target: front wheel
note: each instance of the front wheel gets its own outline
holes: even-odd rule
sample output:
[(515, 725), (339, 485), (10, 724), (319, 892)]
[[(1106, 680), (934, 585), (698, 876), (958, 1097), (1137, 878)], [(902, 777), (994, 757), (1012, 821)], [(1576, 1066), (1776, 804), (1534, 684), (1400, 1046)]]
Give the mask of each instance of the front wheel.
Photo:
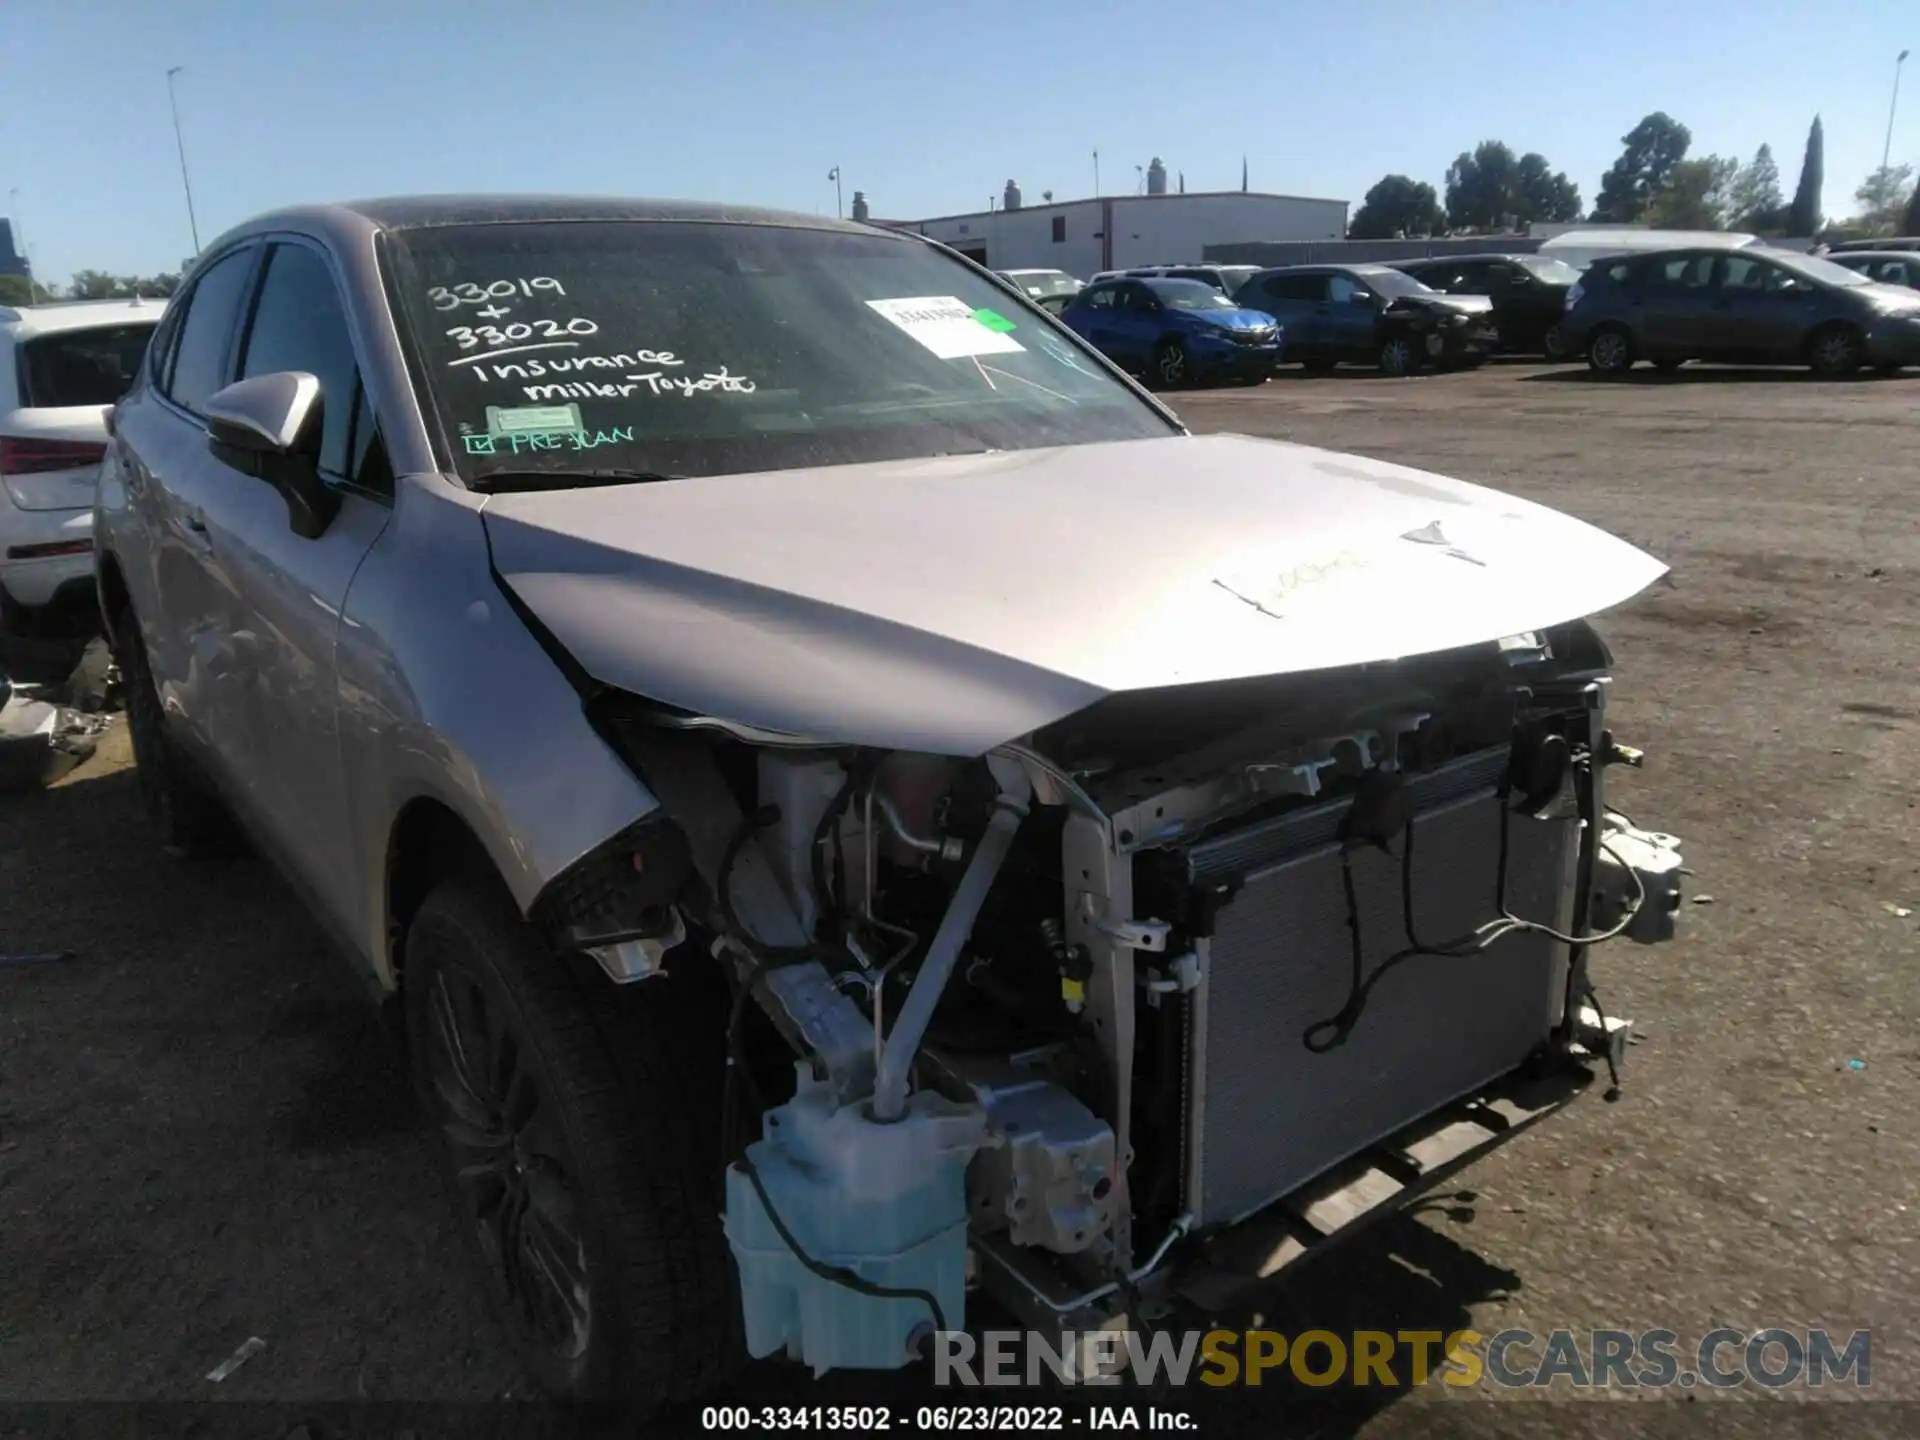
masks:
[(686, 977), (668, 976), (617, 989), (572, 957), (554, 955), (496, 885), (456, 878), (429, 894), (407, 931), (403, 983), (409, 1052), (421, 1104), (443, 1137), (459, 1213), (481, 1261), (491, 1297), (526, 1371), (549, 1393), (565, 1400), (621, 1400), (654, 1406), (694, 1398), (725, 1376), (739, 1350), (733, 1322), (735, 1283), (720, 1224), (719, 1098), (724, 1073), (723, 1020), (687, 1014)]
[(1858, 332), (1848, 325), (1832, 324), (1817, 330), (1809, 342), (1808, 359), (1813, 372), (1824, 377), (1835, 378), (1856, 373), (1864, 361), (1864, 345)]
[(1387, 339), (1383, 344), (1379, 353), (1377, 364), (1382, 374), (1394, 377), (1403, 377), (1411, 374), (1420, 364), (1420, 349), (1411, 336), (1402, 335)]
[(1543, 337), (1542, 344), (1544, 356), (1550, 361), (1561, 361), (1568, 357), (1565, 339), (1558, 325), (1548, 328)]
[(1170, 338), (1160, 342), (1153, 354), (1150, 367), (1150, 375), (1158, 388), (1174, 389), (1187, 382), (1189, 375), (1189, 364), (1185, 349), (1180, 341)]

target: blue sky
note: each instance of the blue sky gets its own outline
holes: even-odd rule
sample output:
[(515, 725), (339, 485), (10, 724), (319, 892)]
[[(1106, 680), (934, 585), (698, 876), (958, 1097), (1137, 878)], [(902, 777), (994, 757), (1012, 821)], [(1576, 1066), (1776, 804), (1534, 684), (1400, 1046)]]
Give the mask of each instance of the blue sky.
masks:
[[(1920, 42), (1920, 9), (1894, 1), (1606, 0), (1597, 5), (1379, 0), (1262, 6), (1204, 0), (990, 0), (933, 6), (901, 0), (383, 0), (8, 0), (0, 123), (0, 210), (17, 218), (40, 277), (61, 283), (79, 267), (143, 273), (176, 268), (191, 249), (164, 74), (173, 64), (202, 241), (254, 213), (283, 203), (413, 191), (542, 190), (719, 199), (833, 213), (832, 166), (886, 218), (910, 218), (982, 208), (1011, 175), (1031, 201), (1091, 193), (1096, 147), (1105, 191), (1128, 192), (1154, 154), (1193, 189), (1237, 188), (1244, 152), (1254, 188), (1351, 200), (1390, 170), (1440, 185), (1451, 158), (1485, 137), (1542, 152), (1592, 199), (1624, 133), (1646, 112), (1663, 108), (1692, 128), (1694, 151), (1748, 156), (1769, 141), (1791, 192), (1812, 114), (1825, 118), (1827, 213), (1850, 213), (1854, 186), (1880, 161), (1896, 53)], [(1920, 162), (1920, 74), (1908, 74), (1892, 158)]]

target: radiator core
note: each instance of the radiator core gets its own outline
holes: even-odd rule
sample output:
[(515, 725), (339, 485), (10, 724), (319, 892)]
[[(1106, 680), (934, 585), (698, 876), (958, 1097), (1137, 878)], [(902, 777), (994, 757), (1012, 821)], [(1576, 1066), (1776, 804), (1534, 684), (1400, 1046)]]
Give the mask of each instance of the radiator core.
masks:
[[(1533, 932), (1510, 935), (1483, 951), (1459, 958), (1410, 957), (1377, 982), (1344, 1045), (1317, 1055), (1302, 1043), (1307, 1027), (1342, 1010), (1352, 971), (1348, 915), (1335, 830), (1348, 804), (1340, 799), (1197, 843), (1186, 852), (1189, 873), (1200, 883), (1244, 882), (1218, 915), (1203, 982), (1190, 1012), (1185, 1155), (1186, 1206), (1204, 1226), (1238, 1220), (1418, 1118), (1511, 1070), (1546, 1039), (1561, 1015), (1568, 947)], [(1413, 918), (1421, 943), (1441, 947), (1494, 918), (1502, 803), (1495, 790), (1509, 756), (1505, 747), (1465, 757), (1408, 781), (1414, 842)], [(1505, 908), (1514, 915), (1569, 930), (1579, 821), (1510, 815)], [(1365, 974), (1408, 944), (1402, 905), (1401, 835), (1393, 856), (1365, 848), (1351, 857)]]

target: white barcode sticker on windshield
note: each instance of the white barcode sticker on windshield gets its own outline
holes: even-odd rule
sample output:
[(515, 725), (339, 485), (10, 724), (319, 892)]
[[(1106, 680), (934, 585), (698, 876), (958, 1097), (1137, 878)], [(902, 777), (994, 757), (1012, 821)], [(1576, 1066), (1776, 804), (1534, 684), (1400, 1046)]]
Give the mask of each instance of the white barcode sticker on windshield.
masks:
[(925, 296), (866, 301), (867, 305), (941, 359), (1021, 352), (1025, 348), (1006, 332), (1007, 323), (992, 311), (978, 311), (954, 296)]

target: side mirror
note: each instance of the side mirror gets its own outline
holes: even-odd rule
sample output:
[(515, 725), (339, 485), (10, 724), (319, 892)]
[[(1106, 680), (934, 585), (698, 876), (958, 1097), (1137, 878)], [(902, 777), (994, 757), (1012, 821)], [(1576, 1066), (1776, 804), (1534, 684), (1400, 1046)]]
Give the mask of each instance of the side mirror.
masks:
[(290, 529), (305, 539), (319, 538), (339, 509), (339, 495), (320, 478), (315, 457), (325, 401), (318, 378), (309, 373), (289, 371), (262, 375), (238, 381), (215, 393), (206, 404), (209, 450), (222, 463), (271, 485), (287, 501)]
[(1351, 300), (1352, 304), (1370, 306), (1374, 304), (1376, 298), (1371, 291), (1358, 290), (1352, 295)]

